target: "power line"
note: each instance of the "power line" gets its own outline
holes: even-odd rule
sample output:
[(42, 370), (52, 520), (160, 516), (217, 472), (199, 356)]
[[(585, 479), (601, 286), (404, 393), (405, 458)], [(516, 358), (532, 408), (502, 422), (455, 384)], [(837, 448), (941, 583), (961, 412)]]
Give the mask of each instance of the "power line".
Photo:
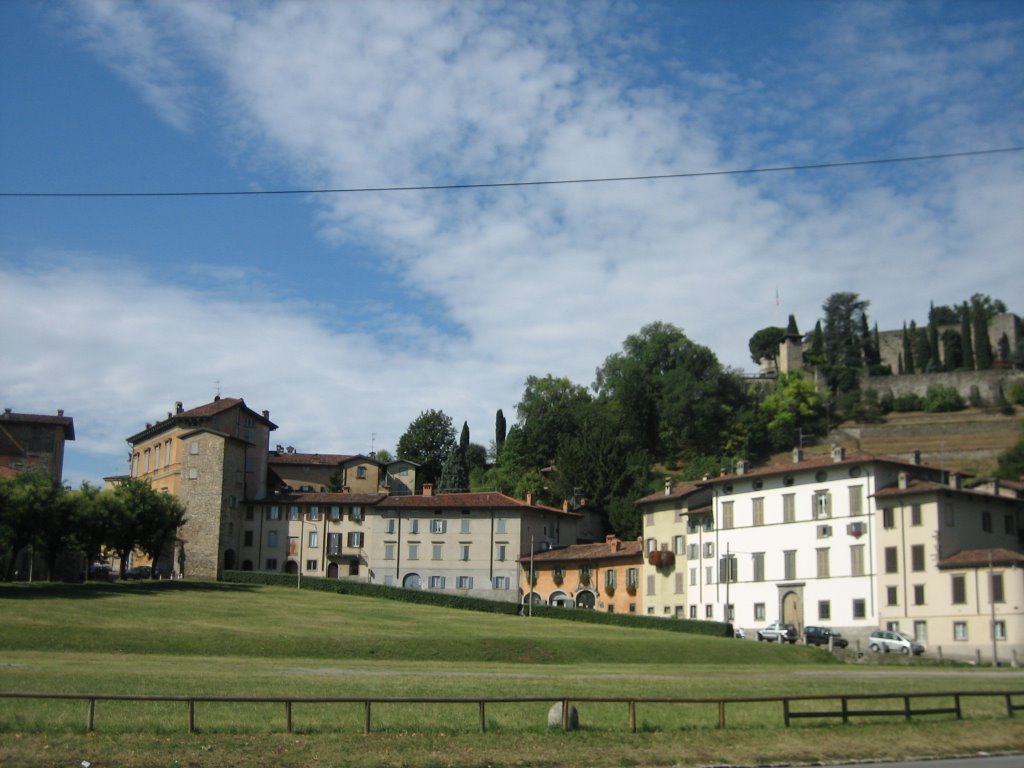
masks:
[(529, 181), (407, 186), (259, 190), (120, 192), (0, 192), (0, 197), (35, 198), (114, 198), (137, 197), (209, 197), (293, 195), (462, 190), (639, 181), (689, 178), (832, 169), (899, 163), (929, 161), (1024, 151), (1024, 146), (948, 153), (811, 164), (738, 169), (611, 177)]

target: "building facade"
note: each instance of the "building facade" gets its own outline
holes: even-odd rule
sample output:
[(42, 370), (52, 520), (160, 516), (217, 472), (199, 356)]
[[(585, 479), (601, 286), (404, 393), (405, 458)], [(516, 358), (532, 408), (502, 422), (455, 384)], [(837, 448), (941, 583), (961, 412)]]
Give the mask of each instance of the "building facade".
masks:
[(637, 613), (643, 599), (641, 575), (643, 560), (642, 544), (638, 541), (623, 541), (610, 534), (603, 543), (576, 544), (524, 554), (520, 559), (520, 588), (524, 601), (559, 607), (589, 609), (611, 613)]
[(0, 415), (0, 475), (9, 477), (25, 471), (43, 471), (59, 481), (63, 478), (64, 443), (75, 439), (74, 423), (72, 418), (64, 415), (64, 410), (57, 410), (57, 416), (16, 413), (8, 407)]

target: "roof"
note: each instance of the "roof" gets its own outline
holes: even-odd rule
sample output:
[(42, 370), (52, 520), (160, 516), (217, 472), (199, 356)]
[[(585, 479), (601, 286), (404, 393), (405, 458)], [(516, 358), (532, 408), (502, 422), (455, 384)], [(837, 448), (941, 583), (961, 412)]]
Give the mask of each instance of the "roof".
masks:
[(33, 424), (57, 426), (62, 428), (66, 440), (75, 440), (73, 419), (63, 415), (63, 411), (59, 411), (56, 416), (16, 413), (5, 409), (0, 415), (0, 422)]
[(1001, 501), (1013, 503), (1019, 500), (1008, 496), (1001, 496), (985, 491), (975, 489), (959, 488), (943, 483), (932, 481), (910, 478), (907, 483), (907, 487), (891, 486), (877, 490), (873, 495), (876, 499), (892, 498), (913, 495), (941, 493), (951, 493), (994, 501)]
[(689, 482), (672, 484), (668, 493), (663, 490), (638, 499), (635, 503), (639, 505), (658, 502), (671, 499), (683, 499), (707, 487), (705, 483)]
[(794, 472), (811, 470), (827, 467), (837, 467), (868, 463), (884, 463), (897, 466), (902, 466), (918, 470), (942, 471), (941, 467), (934, 466), (923, 463), (916, 463), (905, 459), (871, 454), (859, 451), (844, 451), (843, 458), (837, 460), (831, 455), (816, 456), (804, 459), (798, 462), (790, 462), (749, 469), (742, 474), (725, 474), (702, 481), (703, 484), (712, 485), (723, 482), (759, 477), (790, 474)]
[(278, 426), (270, 421), (268, 417), (249, 408), (241, 398), (223, 398), (218, 395), (212, 402), (187, 410), (182, 410), (171, 414), (162, 421), (146, 425), (145, 429), (127, 438), (127, 442), (135, 443), (173, 427), (180, 426), (199, 426), (205, 421), (234, 408), (240, 407), (255, 419), (267, 425), (271, 431), (276, 430)]
[(292, 494), (283, 494), (262, 499), (262, 503), (289, 504), (352, 505), (359, 505), (372, 506), (387, 498), (387, 494), (371, 493), (329, 493), (304, 492)]
[[(566, 547), (535, 552), (532, 556), (535, 563), (563, 562), (586, 562), (613, 559), (624, 559), (639, 562), (643, 562), (643, 549), (641, 541), (631, 540), (620, 541), (614, 540), (599, 543), (570, 545)], [(518, 562), (528, 562), (531, 556), (527, 554), (519, 558)]]
[(470, 492), (468, 493), (449, 493), (426, 495), (411, 495), (389, 496), (388, 506), (400, 508), (445, 509), (524, 509), (576, 518), (582, 517), (582, 513), (536, 504), (529, 504), (525, 501), (516, 499), (497, 492)]
[(1014, 551), (1003, 548), (994, 548), (990, 549), (963, 550), (945, 558), (938, 563), (939, 568), (947, 569), (988, 567), (990, 565), (1024, 567), (1024, 553)]
[(291, 465), (304, 465), (335, 466), (357, 457), (352, 455), (309, 453), (280, 453), (271, 451), (268, 455), (268, 464)]

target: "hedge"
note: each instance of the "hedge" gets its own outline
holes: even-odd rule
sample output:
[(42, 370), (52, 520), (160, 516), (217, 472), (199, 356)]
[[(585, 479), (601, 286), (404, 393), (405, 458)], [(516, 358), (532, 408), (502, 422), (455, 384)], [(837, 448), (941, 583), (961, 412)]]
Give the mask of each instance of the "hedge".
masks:
[[(433, 606), (511, 615), (519, 615), (528, 609), (516, 602), (491, 600), (424, 590), (415, 590), (362, 582), (303, 576), (301, 583), (302, 589), (394, 600)], [(587, 609), (571, 609), (533, 604), (532, 615), (538, 617), (633, 628), (658, 630), (723, 637), (732, 635), (732, 626), (721, 622), (666, 618), (633, 614), (606, 613)], [(224, 572), (222, 580), (226, 582), (291, 587), (297, 584), (297, 576), (288, 574), (230, 570)]]

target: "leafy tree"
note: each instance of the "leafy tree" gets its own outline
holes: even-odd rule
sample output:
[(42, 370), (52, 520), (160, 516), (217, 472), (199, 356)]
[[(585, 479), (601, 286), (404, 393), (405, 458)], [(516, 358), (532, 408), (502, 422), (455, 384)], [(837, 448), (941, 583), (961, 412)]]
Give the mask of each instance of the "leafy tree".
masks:
[[(23, 472), (10, 479), (0, 478), (0, 486), (4, 487), (0, 495), (0, 550), (6, 558), (5, 578), (9, 580), (13, 579), (18, 554), (28, 546), (40, 546), (40, 517), (49, 515), (58, 502), (63, 490), (62, 486), (47, 473), (40, 471)], [(47, 543), (42, 541), (44, 548)]]
[(861, 299), (856, 293), (840, 292), (831, 295), (822, 307), (825, 314), (823, 329), (824, 353), (824, 374), (833, 392), (847, 392), (859, 387), (859, 374), (864, 365), (864, 350), (866, 342), (867, 324), (866, 312), (869, 302)]
[(923, 403), (924, 412), (947, 412), (963, 410), (965, 406), (964, 402), (956, 388), (943, 385), (930, 385), (927, 390)]
[(995, 475), (1001, 479), (1014, 480), (1024, 480), (1024, 432), (1016, 444), (1012, 446), (999, 456)]
[(767, 419), (767, 427), (770, 433), (773, 447), (779, 450), (800, 445), (802, 435), (821, 435), (827, 431), (827, 419), (826, 402), (817, 386), (800, 372), (798, 371), (780, 376), (775, 388), (762, 400), (761, 407)]
[(918, 328), (915, 321), (911, 321), (910, 329), (912, 338), (913, 349), (913, 353), (916, 363), (916, 369), (921, 372), (927, 372), (932, 364), (931, 359), (931, 354), (927, 330), (923, 328)]
[(993, 353), (988, 331), (988, 325), (990, 317), (991, 301), (988, 297), (976, 293), (971, 299), (971, 311), (973, 323), (975, 363), (978, 370), (987, 370), (992, 367), (993, 359)]
[(963, 367), (963, 358), (961, 337), (957, 331), (948, 329), (942, 332), (942, 340), (943, 356), (946, 370), (953, 371), (959, 368)]
[(377, 449), (371, 453), (370, 457), (383, 464), (387, 464), (394, 460), (394, 458), (389, 450), (385, 449)]
[[(105, 492), (87, 482), (83, 482), (79, 489), (69, 493), (71, 509), (71, 526), (76, 546), (82, 551), (88, 565), (98, 561), (109, 538), (109, 523), (107, 515), (107, 505), (103, 498), (111, 492)], [(86, 573), (90, 571), (87, 566)]]
[(552, 463), (563, 438), (574, 433), (578, 425), (579, 409), (593, 400), (585, 388), (563, 377), (556, 378), (549, 374), (542, 378), (531, 376), (527, 378), (523, 395), (517, 406), (519, 442), (514, 458), (521, 469), (540, 469)]
[(412, 422), (399, 440), (396, 450), (397, 455), (402, 459), (413, 461), (420, 465), (420, 469), (417, 473), (417, 489), (421, 488), (423, 483), (436, 483), (440, 477), (449, 448), (455, 441), (455, 431), (450, 417), (442, 411), (433, 409), (423, 412)]
[(971, 329), (971, 311), (970, 306), (966, 300), (960, 308), (960, 333), (962, 349), (962, 361), (963, 367), (970, 369), (974, 369), (975, 365), (975, 361)]
[(953, 307), (946, 305), (934, 306), (933, 303), (929, 314), (934, 320), (937, 326), (945, 326), (956, 325), (960, 319), (958, 311)]
[(768, 359), (774, 364), (777, 360), (780, 340), (786, 335), (787, 330), (776, 326), (768, 326), (754, 333), (748, 342), (748, 346), (752, 361), (756, 364), (760, 364), (763, 359)]
[(973, 314), (980, 314), (984, 317), (986, 324), (997, 315), (1007, 313), (1007, 307), (1005, 303), (998, 299), (993, 299), (987, 294), (976, 293), (971, 296), (970, 303)]
[(151, 558), (152, 572), (156, 574), (160, 558), (170, 549), (176, 540), (178, 531), (185, 522), (185, 508), (179, 499), (167, 493), (156, 491), (148, 483), (136, 481), (140, 484), (136, 487), (128, 487), (124, 483), (116, 490), (126, 495), (126, 505), (133, 511), (138, 532), (136, 546)]

